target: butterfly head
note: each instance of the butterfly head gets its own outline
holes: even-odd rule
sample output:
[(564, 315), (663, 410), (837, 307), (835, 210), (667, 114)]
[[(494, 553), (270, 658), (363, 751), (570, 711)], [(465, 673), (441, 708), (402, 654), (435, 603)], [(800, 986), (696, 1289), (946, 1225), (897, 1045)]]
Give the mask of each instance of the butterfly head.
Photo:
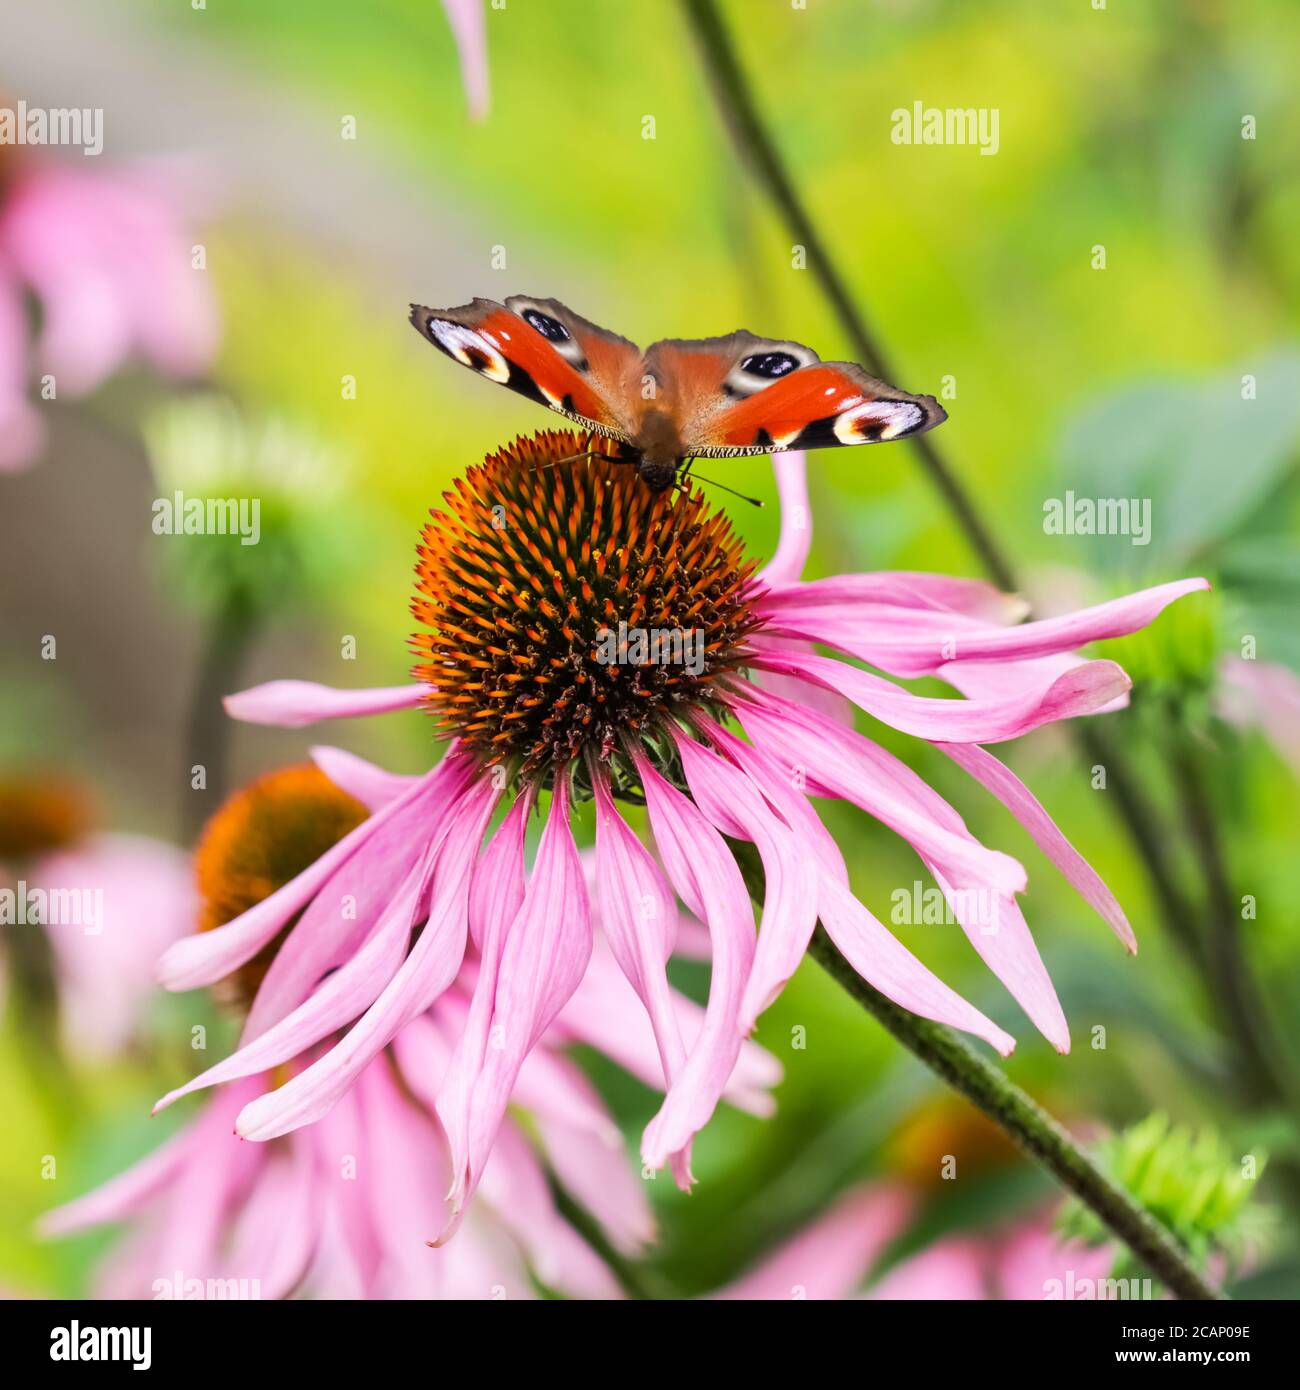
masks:
[(634, 444), (637, 472), (643, 482), (654, 492), (664, 491), (672, 486), (686, 454), (677, 425), (672, 416), (663, 411), (651, 410), (643, 418)]

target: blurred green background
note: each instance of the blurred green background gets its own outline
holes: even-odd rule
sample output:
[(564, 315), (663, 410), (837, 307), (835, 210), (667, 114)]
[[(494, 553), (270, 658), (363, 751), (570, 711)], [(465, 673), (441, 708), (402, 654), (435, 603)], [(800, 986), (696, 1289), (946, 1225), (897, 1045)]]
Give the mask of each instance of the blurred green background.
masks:
[[(1300, 13), (1290, 1), (1145, 5), (936, 0), (732, 0), (722, 5), (763, 111), (816, 222), (910, 390), (935, 392), (951, 377), (942, 447), (1044, 612), (1191, 572), (1216, 580), (1215, 600), (1188, 599), (1148, 634), (1108, 649), (1138, 680), (1132, 708), (1109, 721), (1156, 809), (1187, 896), (1201, 901), (1198, 857), (1164, 747), (1171, 729), (1204, 760), (1235, 894), (1254, 894), (1259, 916), (1243, 924), (1249, 963), (1289, 1044), (1300, 1004), (1300, 927), (1295, 910), (1296, 774), (1262, 732), (1217, 718), (1217, 664), (1254, 634), (1260, 659), (1300, 666), (1297, 451), (1300, 440), (1300, 92), (1294, 80)], [(273, 479), (282, 548), (250, 549), (251, 585), (267, 602), (237, 684), (283, 676), (374, 686), (404, 679), (414, 544), (427, 509), (454, 475), (498, 443), (549, 424), (536, 407), (454, 369), (409, 329), (406, 304), (549, 295), (636, 341), (748, 329), (852, 355), (810, 272), (792, 267), (792, 239), (729, 144), (679, 7), (670, 0), (516, 0), (486, 14), (493, 106), (471, 124), (443, 9), (427, 0), (219, 0), (52, 4), (2, 20), (0, 87), (31, 100), (104, 106), (108, 160), (175, 156), (209, 205), (195, 220), (224, 324), (210, 383), (252, 419), (283, 421), (330, 481)], [(204, 573), (179, 574), (173, 539), (153, 535), (147, 425), (175, 390), (143, 371), (120, 373), (90, 400), (50, 406), (47, 454), (30, 472), (0, 479), (0, 758), (70, 771), (94, 785), (106, 824), (180, 842), (187, 836), (189, 708), (214, 616)], [(1068, 1121), (1116, 1128), (1157, 1110), (1223, 1131), (1234, 1153), (1265, 1141), (1274, 1162), (1262, 1185), (1278, 1224), (1251, 1288), (1300, 1293), (1296, 1229), (1283, 1168), (1296, 1149), (1295, 1109), (1240, 1085), (1215, 984), (1177, 949), (1112, 797), (1062, 730), (1046, 730), (1003, 752), (1126, 905), (1141, 945), (1131, 960), (998, 805), (940, 756), (884, 739), (956, 803), (977, 836), (1022, 858), (1031, 872), (1024, 908), (1072, 1023), (1073, 1054), (1053, 1054), (952, 928), (900, 927), (909, 947), (1020, 1040), (1010, 1071)], [(891, 1137), (936, 1088), (815, 966), (806, 964), (757, 1033), (787, 1070), (773, 1121), (722, 1112), (697, 1143), (695, 1195), (655, 1183), (665, 1287), (695, 1293), (731, 1276), (850, 1181), (909, 1170)], [(39, 1245), (30, 1221), (55, 1200), (34, 1156), (61, 1153), (78, 1192), (152, 1146), (173, 1118), (148, 1121), (148, 1104), (189, 1066), (176, 1037), (208, 1007), (185, 997), (159, 1001), (150, 1047), (53, 1088), (31, 1069), (9, 1028), (0, 1045), (0, 1285), (35, 1294), (79, 1292), (105, 1238)], [(906, 446), (811, 456), (814, 545), (808, 576), (898, 567), (977, 575), (977, 562)], [(312, 741), (338, 742), (405, 772), (426, 767), (434, 745), (423, 719), (405, 715), (300, 733), (240, 727), (229, 734), (232, 781), (300, 756)], [(1152, 498), (1152, 544), (1045, 534), (1043, 504), (1065, 492)], [(916, 877), (906, 847), (859, 813), (827, 807), (861, 896), (883, 916), (893, 888)], [(892, 144), (890, 113), (914, 104), (999, 110), (1000, 150)], [(983, 1227), (1050, 1188), (1014, 1163), (933, 1206), (931, 1230)], [(765, 510), (729, 509), (755, 554), (770, 554), (779, 521), (768, 463), (741, 459), (705, 471), (768, 499)], [(593, 1060), (593, 1074), (634, 1138), (655, 1107), (652, 1094)], [(39, 640), (58, 632), (59, 660), (41, 661)], [(1242, 376), (1257, 377), (1258, 399), (1242, 403)]]

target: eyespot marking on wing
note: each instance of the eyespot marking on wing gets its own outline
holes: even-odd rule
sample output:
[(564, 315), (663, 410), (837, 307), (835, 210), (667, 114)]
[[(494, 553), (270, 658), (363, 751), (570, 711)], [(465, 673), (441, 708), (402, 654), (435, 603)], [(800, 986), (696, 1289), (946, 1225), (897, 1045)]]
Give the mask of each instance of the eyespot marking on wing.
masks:
[(589, 364), (582, 347), (564, 323), (545, 306), (519, 296), (513, 296), (507, 302), (507, 307), (547, 341), (555, 351), (579, 371), (587, 372)]
[(744, 356), (729, 371), (723, 383), (723, 391), (732, 398), (747, 398), (802, 367), (818, 362), (819, 358), (813, 350), (792, 342), (761, 343), (757, 350)]
[(840, 414), (835, 420), (833, 426), (834, 435), (842, 444), (849, 445), (892, 440), (912, 432), (922, 424), (926, 417), (925, 412), (919, 405), (909, 402), (877, 400), (864, 402)]
[(426, 324), (426, 331), (435, 345), (458, 362), (500, 384), (507, 384), (510, 380), (510, 368), (493, 335), (446, 320), (430, 316)]

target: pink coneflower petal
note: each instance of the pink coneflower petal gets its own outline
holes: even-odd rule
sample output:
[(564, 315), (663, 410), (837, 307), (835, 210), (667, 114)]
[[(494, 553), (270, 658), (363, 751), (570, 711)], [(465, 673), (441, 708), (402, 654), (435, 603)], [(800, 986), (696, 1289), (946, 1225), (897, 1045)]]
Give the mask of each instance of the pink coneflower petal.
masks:
[(461, 965), (467, 937), (467, 898), (472, 861), (498, 795), (487, 783), (468, 790), (443, 842), (432, 850), (430, 866), (433, 876), (429, 918), (412, 950), (377, 1000), (333, 1048), (278, 1089), (246, 1106), (237, 1120), (237, 1132), (246, 1139), (270, 1139), (323, 1116), (392, 1037), (448, 988)]
[(1014, 1039), (930, 972), (889, 931), (848, 889), (823, 875), (818, 903), (820, 917), (829, 937), (857, 972), (881, 993), (909, 1011), (981, 1037), (1005, 1057), (1016, 1047)]
[(436, 1127), (428, 1115), (414, 1110), (401, 1094), (387, 1066), (376, 1064), (364, 1069), (355, 1087), (359, 1105), (356, 1165), (366, 1165), (368, 1208), (363, 1217), (374, 1233), (378, 1247), (378, 1260), (372, 1283), (373, 1297), (438, 1298), (449, 1296), (448, 1282), (455, 1272), (431, 1256), (419, 1238), (421, 1223), (435, 1217), (439, 1184), (445, 1180), (446, 1162)]
[(507, 1118), (501, 1125), (480, 1186), (481, 1195), (498, 1214), (522, 1245), (536, 1274), (544, 1284), (578, 1298), (601, 1299), (618, 1298), (621, 1292), (609, 1269), (559, 1214), (542, 1166), (517, 1125)]
[(697, 716), (696, 723), (718, 750), (742, 769), (800, 840), (804, 847), (815, 855), (822, 870), (847, 886), (848, 873), (841, 853), (833, 837), (822, 823), (806, 795), (814, 794), (812, 789), (798, 790), (794, 784), (793, 767), (785, 765), (761, 748), (744, 742), (722, 726), (707, 717)]
[(520, 1071), (515, 1092), (519, 1104), (537, 1117), (540, 1123), (587, 1135), (600, 1148), (622, 1147), (621, 1132), (596, 1091), (578, 1065), (566, 1055), (551, 1048), (536, 1048), (529, 1055)]
[[(1069, 1050), (1068, 1029), (1049, 976), (1012, 894), (1025, 886), (1024, 868), (1007, 856), (993, 856), (970, 835), (958, 814), (913, 771), (872, 742), (812, 712), (778, 704), (765, 695), (768, 707), (746, 708), (741, 714), (747, 730), (793, 766), (802, 766), (829, 793), (857, 804), (911, 842), (947, 899), (955, 917), (976, 950), (1058, 1050)], [(881, 924), (849, 906), (851, 899), (838, 905), (874, 937)], [(988, 1020), (974, 1011), (980, 1036), (990, 1037)], [(1007, 1036), (995, 1028), (999, 1049)], [(951, 1009), (954, 1000), (945, 996), (943, 1007)], [(940, 1006), (939, 998), (931, 998), (930, 1010)]]
[[(908, 610), (915, 620), (917, 610), (961, 615), (1001, 626), (1019, 621), (1028, 612), (1028, 604), (1018, 595), (1008, 594), (985, 581), (924, 572), (890, 571), (842, 575), (819, 580), (781, 585), (771, 580), (772, 587), (758, 601), (762, 612), (775, 616), (798, 613), (835, 615), (842, 606), (852, 606), (855, 611), (889, 614), (892, 609)], [(759, 576), (766, 579), (769, 573), (765, 570)]]
[(288, 1154), (268, 1162), (233, 1223), (224, 1265), (236, 1278), (241, 1270), (258, 1269), (258, 1297), (275, 1301), (287, 1297), (297, 1288), (309, 1265), (316, 1246), (319, 1213), (312, 1150), (309, 1143), (291, 1145)]
[(493, 1046), (488, 1048), (471, 1096), (467, 1142), (463, 1153), (453, 1153), (452, 1227), (477, 1185), (523, 1062), (581, 981), (592, 951), (592, 927), (583, 871), (569, 823), (567, 778), (558, 780), (524, 900), (507, 934), (497, 978), (479, 982), (493, 989)]
[[(621, 1143), (619, 1129), (578, 1067), (568, 1058), (548, 1047), (533, 1049), (520, 1071), (513, 1099), (536, 1116), (566, 1128), (586, 1132), (603, 1146)], [(434, 1113), (455, 1043), (464, 1029), (469, 1003), (459, 995), (459, 987), (441, 998), (431, 1012), (415, 1019), (393, 1039), (393, 1047), (407, 1085)]]
[(395, 800), (355, 828), (302, 873), (249, 910), (221, 927), (177, 941), (158, 961), (157, 978), (169, 990), (183, 990), (208, 985), (226, 977), (265, 946), (295, 914), (307, 906), (330, 879), (392, 819), (408, 811), (413, 819), (421, 815), (425, 807), (443, 795), (452, 796), (463, 784), (467, 768), (460, 759), (448, 759), (438, 765)]
[(468, 110), (471, 120), (482, 120), (488, 112), (490, 102), (485, 15), (485, 0), (442, 0), (457, 47)]
[(227, 1114), (218, 1113), (215, 1107), (204, 1111), (192, 1122), (139, 1161), (94, 1190), (43, 1215), (39, 1222), (40, 1234), (48, 1237), (71, 1234), (95, 1226), (125, 1220), (138, 1214), (167, 1188), (198, 1147), (225, 1136), (237, 1107), (226, 1101)]
[(322, 981), (309, 997), (289, 1014), (241, 1046), (238, 1050), (180, 1087), (169, 1092), (154, 1107), (155, 1114), (186, 1094), (242, 1076), (256, 1075), (296, 1058), (371, 1007), (405, 958), (423, 879), (423, 866), (417, 863), (410, 871), (366, 942)]
[(1014, 772), (977, 744), (935, 744), (939, 748), (1002, 801), (1071, 884), (1111, 927), (1130, 953), (1136, 953), (1137, 945), (1133, 930), (1117, 900), (1097, 873), (1063, 834), (1042, 805)]
[(796, 583), (800, 578), (810, 550), (812, 537), (812, 517), (807, 486), (806, 455), (801, 451), (773, 454), (772, 464), (778, 491), (780, 514), (778, 543), (771, 560), (756, 577), (773, 588)]
[(428, 689), (419, 683), (367, 689), (339, 689), (318, 683), (295, 680), (275, 680), (225, 697), (224, 708), (231, 717), (246, 722), (286, 727), (301, 727), (327, 719), (365, 716), (417, 707)]
[(79, 921), (50, 921), (45, 927), (57, 971), (63, 1041), (71, 1053), (97, 1061), (120, 1053), (138, 1033), (154, 988), (154, 967), (163, 950), (190, 930), (199, 907), (188, 857), (175, 847), (137, 835), (98, 835), (45, 855), (31, 865), (30, 874), (47, 894), (81, 891), (90, 883), (102, 897), (102, 913), (96, 930), (90, 931)]
[(475, 867), (469, 901), (471, 932), (480, 953), (476, 982), (467, 1013), (460, 1025), (459, 1037), (435, 1098), (436, 1110), (446, 1130), (453, 1159), (453, 1171), (457, 1171), (469, 1148), (470, 1111), (474, 1086), (483, 1069), (493, 1019), (495, 995), (507, 935), (526, 897), (524, 839), (531, 796), (520, 795)]
[(531, 793), (525, 789), (518, 797), (482, 855), (473, 875), (470, 897), (470, 924), (473, 940), (488, 964), (481, 964), (479, 969), (495, 969), (505, 934), (523, 902), (526, 890), (525, 858), (524, 849), (527, 820), (533, 801)]
[[(848, 727), (855, 723), (854, 707), (845, 697), (821, 685), (813, 684), (802, 678), (769, 670), (752, 672), (754, 683), (778, 696), (814, 709)], [(814, 643), (798, 639), (773, 636), (762, 633), (752, 640), (753, 651), (791, 651), (797, 654), (814, 654)]]
[(1054, 1230), (1049, 1218), (1014, 1228), (994, 1256), (997, 1295), (1006, 1300), (1040, 1301), (1050, 1296), (1053, 1280), (1064, 1290), (1072, 1273), (1075, 1287), (1085, 1280), (1104, 1279), (1110, 1274), (1115, 1262), (1115, 1249), (1109, 1244), (1089, 1246), (1081, 1241), (1063, 1241)]
[(904, 838), (927, 860), (944, 864), (953, 874), (969, 875), (1001, 892), (1021, 892), (1028, 882), (1024, 868), (1012, 856), (985, 848), (969, 834), (957, 813), (914, 772), (876, 744), (817, 713), (761, 693), (738, 709), (740, 720), (755, 741), (785, 765), (788, 779), (799, 768), (827, 794), (853, 802)]
[(854, 1189), (836, 1201), (825, 1213), (765, 1258), (754, 1269), (713, 1295), (720, 1300), (767, 1301), (790, 1300), (837, 1300), (849, 1297), (859, 1286), (889, 1244), (902, 1232), (914, 1207), (914, 1200), (903, 1190), (883, 1185)]
[(739, 1023), (742, 1032), (748, 1033), (794, 972), (803, 957), (817, 921), (818, 875), (815, 862), (788, 827), (773, 813), (759, 791), (739, 769), (727, 763), (687, 737), (679, 736), (676, 741), (693, 798), (715, 827), (731, 837), (752, 840), (760, 853), (765, 875), (765, 896), (756, 951), (741, 1005)]
[(39, 355), (45, 368), (57, 377), (61, 388), (76, 396), (95, 389), (133, 348), (133, 311), (127, 286), (120, 277), (116, 241), (122, 236), (111, 203), (112, 179), (99, 174), (51, 167), (19, 180), (8, 196), (0, 231), (12, 262), (41, 303), (43, 323)]
[[(1057, 678), (1085, 664), (1087, 659), (1073, 653), (1061, 653), (1021, 660), (951, 661), (939, 666), (934, 674), (965, 696), (975, 700), (995, 700), (1012, 698), (1025, 692), (1044, 688)], [(1095, 714), (1108, 713), (1128, 706), (1130, 694), (1126, 689), (1113, 700), (1095, 710)]]
[(208, 290), (205, 276), (195, 271), (192, 261), (194, 238), (185, 229), (169, 195), (177, 179), (175, 170), (123, 170), (115, 180), (112, 193), (123, 238), (117, 243), (119, 276), (128, 293), (132, 309), (135, 346), (159, 371), (174, 377), (193, 377), (205, 372), (219, 346), (220, 326), (216, 300)]
[(849, 892), (847, 871), (840, 851), (804, 796), (790, 785), (789, 773), (767, 754), (739, 740), (718, 726), (706, 726), (716, 745), (744, 769), (816, 858), (819, 870), (818, 909), (829, 935), (844, 955), (857, 964), (861, 974), (895, 1002), (984, 1038), (1003, 1055), (1009, 1054), (1015, 1043), (1003, 1030), (955, 994), (912, 957)]
[(960, 1237), (951, 1237), (939, 1241), (891, 1269), (869, 1291), (868, 1298), (874, 1301), (976, 1301), (989, 1299), (987, 1248), (977, 1240)]
[(990, 743), (1019, 737), (1046, 723), (1091, 713), (1129, 689), (1132, 682), (1118, 665), (1109, 661), (1089, 661), (1039, 689), (1002, 700), (950, 700), (912, 695), (886, 680), (831, 658), (766, 650), (755, 657), (755, 666), (803, 677), (845, 695), (860, 708), (894, 728), (931, 741)]
[(391, 773), (346, 750), (332, 746), (316, 745), (309, 749), (310, 758), (330, 780), (373, 812), (378, 810), (411, 789), (418, 780), (418, 776)]
[(670, 1087), (661, 1108), (643, 1132), (642, 1157), (652, 1168), (661, 1168), (676, 1154), (685, 1151), (696, 1133), (706, 1125), (726, 1087), (740, 1052), (739, 1009), (755, 952), (755, 935), (751, 905), (740, 871), (720, 835), (688, 798), (671, 786), (638, 751), (636, 761), (655, 838), (674, 888), (690, 909), (709, 926), (713, 945), (712, 970), (704, 1026), (689, 1052), (686, 1066)]
[[(647, 1014), (637, 1006), (639, 1000), (605, 942), (598, 935), (586, 976), (556, 1021), (557, 1038), (581, 1043), (600, 1051), (652, 1089), (664, 1089), (663, 1066)], [(737, 1108), (763, 1118), (775, 1112), (770, 1090), (780, 1082), (783, 1069), (773, 1056), (755, 1044), (745, 1041), (722, 1096)], [(688, 1053), (703, 1030), (707, 1010), (674, 989), (670, 998)]]
[(1280, 756), (1300, 774), (1300, 676), (1286, 666), (1271, 662), (1233, 656), (1225, 659), (1222, 665), (1222, 687), (1219, 700), (1220, 710), (1224, 717), (1239, 723), (1256, 723), (1261, 727)]
[(653, 857), (618, 814), (602, 776), (593, 777), (596, 818), (595, 880), (600, 924), (612, 953), (640, 999), (651, 1022), (666, 1081), (670, 1084), (685, 1063), (685, 1050), (665, 968), (675, 942), (677, 909), (674, 897)]
[[(378, 923), (389, 914), (394, 891), (421, 861), (423, 851), (442, 842), (459, 805), (457, 793), (467, 784), (468, 767), (443, 764), (448, 769), (435, 794), (420, 798), (387, 820), (355, 854), (345, 861), (315, 895), (278, 951), (253, 999), (243, 1033), (243, 1042), (251, 1040), (298, 1008), (318, 982), (350, 960), (370, 938)], [(426, 906), (423, 895), (428, 883), (421, 883), (412, 907), (411, 926)]]
[(655, 1239), (655, 1221), (645, 1195), (645, 1184), (629, 1162), (621, 1138), (616, 1129), (612, 1141), (603, 1140), (588, 1129), (560, 1123), (546, 1114), (535, 1118), (548, 1161), (562, 1186), (598, 1220), (615, 1248), (630, 1256), (638, 1253)]
[[(1015, 1047), (1009, 1035), (949, 988), (917, 961), (849, 891), (847, 872), (837, 846), (776, 759), (714, 726), (705, 726), (717, 745), (746, 770), (815, 856), (819, 871), (817, 902), (820, 917), (834, 943), (872, 985), (904, 1007), (982, 1037), (1005, 1056)], [(822, 716), (780, 704), (776, 708), (789, 714), (791, 728), (806, 714), (814, 736), (811, 748), (829, 759), (825, 774), (832, 783), (840, 774), (829, 769), (843, 767), (848, 780), (841, 788), (827, 787), (828, 794), (843, 794), (878, 815), (881, 771), (893, 778), (893, 797), (906, 798), (921, 816), (941, 815), (949, 831), (965, 833), (959, 817), (917, 775), (879, 748)], [(769, 731), (759, 736), (768, 747), (783, 748), (786, 729), (777, 718), (764, 722), (748, 714), (745, 720)], [(1065, 1024), (1053, 1024), (1058, 1037)], [(932, 874), (935, 866), (923, 857)], [(815, 777), (816, 763), (808, 769)]]
[(1128, 635), (1150, 624), (1166, 606), (1183, 595), (1210, 587), (1204, 578), (1189, 578), (1150, 588), (1056, 618), (1005, 628), (949, 610), (908, 609), (875, 602), (798, 605), (793, 598), (773, 608), (769, 630), (780, 634), (826, 643), (896, 675), (912, 677), (931, 673), (949, 661), (1024, 659), (1072, 651), (1091, 641)]

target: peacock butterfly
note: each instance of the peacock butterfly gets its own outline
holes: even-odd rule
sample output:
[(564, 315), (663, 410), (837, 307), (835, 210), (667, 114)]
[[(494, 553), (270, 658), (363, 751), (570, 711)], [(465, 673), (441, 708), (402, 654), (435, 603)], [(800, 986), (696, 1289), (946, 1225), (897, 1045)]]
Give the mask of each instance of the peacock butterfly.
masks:
[(821, 361), (813, 350), (794, 342), (763, 339), (743, 330), (712, 339), (661, 339), (642, 353), (635, 344), (588, 321), (556, 301), (513, 295), (502, 304), (482, 298), (448, 310), (411, 305), (411, 323), (446, 355), (486, 377), (620, 443), (622, 456), (653, 491), (672, 487), (683, 464), (698, 457), (732, 457), (883, 442), (921, 433), (943, 422), (947, 414), (932, 396), (909, 394), (871, 377), (857, 364)]

